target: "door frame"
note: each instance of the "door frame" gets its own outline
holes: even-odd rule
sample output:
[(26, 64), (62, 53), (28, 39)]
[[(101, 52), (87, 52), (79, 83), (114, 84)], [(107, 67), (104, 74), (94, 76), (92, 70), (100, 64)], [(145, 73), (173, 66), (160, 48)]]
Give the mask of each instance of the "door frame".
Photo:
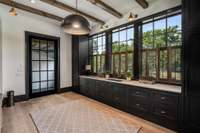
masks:
[(25, 63), (25, 91), (26, 99), (29, 99), (34, 97), (41, 96), (45, 95), (52, 94), (47, 92), (43, 94), (42, 93), (34, 96), (31, 96), (30, 87), (32, 84), (31, 78), (30, 77), (32, 72), (30, 68), (31, 68), (31, 62), (30, 64), (31, 58), (31, 54), (30, 39), (31, 37), (35, 37), (40, 38), (47, 39), (55, 41), (57, 45), (56, 46), (57, 51), (56, 56), (56, 61), (55, 63), (56, 69), (55, 92), (55, 93), (59, 92), (60, 88), (60, 37), (58, 37), (47, 35), (37, 33), (26, 31), (25, 32)]

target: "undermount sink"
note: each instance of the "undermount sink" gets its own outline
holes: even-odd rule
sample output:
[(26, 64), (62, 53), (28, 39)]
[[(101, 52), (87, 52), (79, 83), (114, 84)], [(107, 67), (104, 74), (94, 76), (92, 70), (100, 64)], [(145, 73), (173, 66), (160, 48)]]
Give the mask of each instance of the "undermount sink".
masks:
[(106, 79), (109, 80), (118, 82), (122, 82), (124, 80), (119, 79), (111, 78)]

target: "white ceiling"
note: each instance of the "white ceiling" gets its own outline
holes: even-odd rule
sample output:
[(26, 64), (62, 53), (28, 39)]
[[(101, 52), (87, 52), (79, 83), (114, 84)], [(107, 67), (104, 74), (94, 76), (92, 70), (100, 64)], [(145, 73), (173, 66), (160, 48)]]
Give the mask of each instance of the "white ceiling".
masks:
[[(110, 14), (99, 7), (92, 4), (88, 1), (86, 0), (78, 0), (78, 9), (88, 14), (104, 21), (107, 22), (108, 20), (116, 18), (116, 17)], [(40, 1), (41, 0), (36, 0), (36, 3), (30, 3), (30, 1), (28, 0), (15, 0), (15, 1), (25, 5), (31, 6), (31, 7), (39, 9), (56, 15), (61, 17), (65, 17), (71, 13), (60, 9), (56, 7), (50, 5)], [(101, 0), (112, 7), (122, 14), (124, 14), (128, 13), (131, 9), (136, 8), (143, 8), (136, 3), (135, 0)], [(75, 7), (75, 0), (57, 0), (68, 5)], [(96, 25), (96, 23), (92, 22), (90, 22), (92, 26)], [(153, 1), (158, 1), (156, 0), (146, 0), (150, 2)]]
[[(181, 4), (181, 0), (147, 0), (148, 4), (149, 2), (149, 6), (147, 9), (143, 9), (135, 0), (101, 0), (105, 3), (109, 5), (119, 12), (124, 15), (124, 17), (120, 19), (110, 14), (99, 7), (95, 5), (94, 5), (87, 0), (78, 0), (78, 10), (79, 10), (90, 15), (95, 17), (101, 20), (105, 21), (109, 28), (115, 25), (119, 25), (119, 24), (128, 22), (127, 18), (128, 18), (129, 13), (132, 12), (138, 14), (138, 18), (143, 17), (147, 15), (152, 15), (150, 14), (155, 13), (163, 10), (168, 9)], [(30, 6), (34, 8), (39, 9), (52, 14), (59, 16), (63, 18), (67, 16), (72, 13), (66, 11), (50, 5), (39, 0), (34, 0), (37, 2), (33, 4), (29, 1), (31, 0), (13, 0), (15, 1), (22, 4)], [(76, 0), (56, 0), (58, 1), (73, 7), (75, 8)], [(91, 25), (93, 30), (99, 29), (100, 25), (94, 22), (90, 21), (89, 21)]]

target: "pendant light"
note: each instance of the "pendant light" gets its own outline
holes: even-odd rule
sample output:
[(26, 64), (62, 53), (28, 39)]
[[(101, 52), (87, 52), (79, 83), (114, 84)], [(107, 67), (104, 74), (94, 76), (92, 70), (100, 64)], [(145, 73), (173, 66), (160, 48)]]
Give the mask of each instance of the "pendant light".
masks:
[(88, 34), (90, 31), (90, 25), (87, 19), (82, 16), (77, 14), (77, 0), (76, 1), (76, 13), (68, 16), (65, 18), (63, 24), (60, 26), (63, 27), (64, 31), (67, 33), (75, 35), (81, 35)]
[(34, 4), (35, 3), (37, 2), (34, 0), (29, 0), (30, 2)]
[(9, 12), (10, 15), (13, 16), (17, 16), (17, 13), (15, 8), (13, 7), (12, 7)]
[(136, 17), (137, 19), (138, 15), (134, 15), (134, 17), (131, 11), (130, 14), (128, 18), (128, 21), (133, 21)]

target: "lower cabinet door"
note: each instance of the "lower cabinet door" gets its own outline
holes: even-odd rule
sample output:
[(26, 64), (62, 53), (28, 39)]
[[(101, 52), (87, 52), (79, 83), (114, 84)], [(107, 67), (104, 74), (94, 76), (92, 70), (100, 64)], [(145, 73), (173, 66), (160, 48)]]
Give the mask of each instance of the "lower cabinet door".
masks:
[(88, 93), (87, 79), (85, 78), (80, 78), (80, 92), (85, 95)]
[(124, 85), (116, 84), (112, 84), (112, 89), (109, 90), (113, 92), (109, 93), (111, 94), (111, 104), (116, 107), (119, 108), (125, 108), (126, 102), (126, 86)]

